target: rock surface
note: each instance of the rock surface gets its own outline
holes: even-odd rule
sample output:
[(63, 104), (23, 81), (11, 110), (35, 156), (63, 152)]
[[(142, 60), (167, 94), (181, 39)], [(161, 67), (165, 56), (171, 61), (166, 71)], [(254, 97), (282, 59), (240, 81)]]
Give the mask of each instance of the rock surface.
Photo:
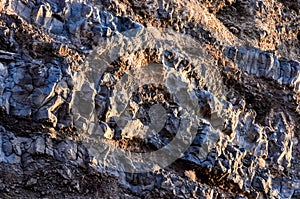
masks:
[(300, 2), (295, 0), (283, 1), (253, 1), (233, 0), (201, 1), (173, 0), (151, 1), (120, 0), (116, 1), (78, 0), (6, 0), (0, 3), (1, 18), (0, 23), (0, 188), (0, 198), (35, 198), (46, 197), (63, 198), (272, 198), (300, 198), (300, 151), (299, 134), (300, 114), (299, 110), (300, 74)]

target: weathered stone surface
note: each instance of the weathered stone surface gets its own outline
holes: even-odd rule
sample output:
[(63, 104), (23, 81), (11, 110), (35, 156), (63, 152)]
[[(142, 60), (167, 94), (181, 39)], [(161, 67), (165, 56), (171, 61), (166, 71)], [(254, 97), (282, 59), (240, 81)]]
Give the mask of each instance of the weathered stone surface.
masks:
[(288, 61), (284, 59), (280, 60), (273, 54), (269, 52), (265, 52), (258, 49), (247, 49), (232, 47), (228, 47), (225, 52), (225, 56), (232, 60), (242, 71), (255, 76), (273, 80), (280, 84), (291, 86), (293, 88), (297, 91), (299, 91), (299, 75), (300, 63), (297, 61)]
[(10, 156), (13, 152), (13, 148), (11, 143), (7, 138), (5, 139), (4, 137), (2, 144), (2, 149), (4, 153), (6, 156)]
[(22, 198), (58, 197), (151, 198), (298, 198), (300, 186), (299, 115), (300, 68), (299, 57), (299, 5), (293, 1), (224, 1), (187, 1), (175, 0), (153, 1), (107, 1), (9, 0), (0, 4), (1, 17), (0, 25), (0, 197)]
[(33, 144), (34, 144), (34, 149), (35, 153), (42, 154), (46, 153), (45, 152), (45, 140), (42, 138), (38, 137)]

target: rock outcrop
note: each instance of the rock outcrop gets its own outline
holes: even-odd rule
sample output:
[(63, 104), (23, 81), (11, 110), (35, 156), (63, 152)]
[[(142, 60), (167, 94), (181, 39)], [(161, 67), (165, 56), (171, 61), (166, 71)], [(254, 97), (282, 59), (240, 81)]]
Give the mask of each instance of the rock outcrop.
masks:
[(176, 0), (150, 1), (44, 0), (7, 0), (0, 3), (0, 115), (0, 198), (78, 197), (127, 198), (300, 198), (299, 102), (300, 82), (300, 46), (299, 1), (246, 1), (238, 0), (198, 1)]

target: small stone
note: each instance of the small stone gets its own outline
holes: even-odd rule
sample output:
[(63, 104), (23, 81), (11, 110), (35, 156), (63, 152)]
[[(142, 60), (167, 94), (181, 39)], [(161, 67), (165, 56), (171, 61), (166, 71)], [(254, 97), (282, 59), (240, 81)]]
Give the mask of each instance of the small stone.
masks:
[(37, 179), (35, 178), (31, 178), (26, 182), (25, 186), (27, 187), (31, 187), (37, 184)]

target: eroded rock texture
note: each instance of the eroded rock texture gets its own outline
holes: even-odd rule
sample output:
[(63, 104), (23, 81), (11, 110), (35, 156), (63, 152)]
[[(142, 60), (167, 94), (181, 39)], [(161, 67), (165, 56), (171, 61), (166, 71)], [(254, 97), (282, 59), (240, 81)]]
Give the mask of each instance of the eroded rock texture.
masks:
[(69, 198), (300, 198), (299, 94), (300, 90), (300, 2), (296, 0), (285, 1), (223, 0), (214, 1), (180, 0), (139, 1), (131, 0), (106, 1), (90, 0), (5, 0), (0, 3), (1, 14), (0, 29), (0, 191), (1, 198), (38, 198), (42, 197)]

